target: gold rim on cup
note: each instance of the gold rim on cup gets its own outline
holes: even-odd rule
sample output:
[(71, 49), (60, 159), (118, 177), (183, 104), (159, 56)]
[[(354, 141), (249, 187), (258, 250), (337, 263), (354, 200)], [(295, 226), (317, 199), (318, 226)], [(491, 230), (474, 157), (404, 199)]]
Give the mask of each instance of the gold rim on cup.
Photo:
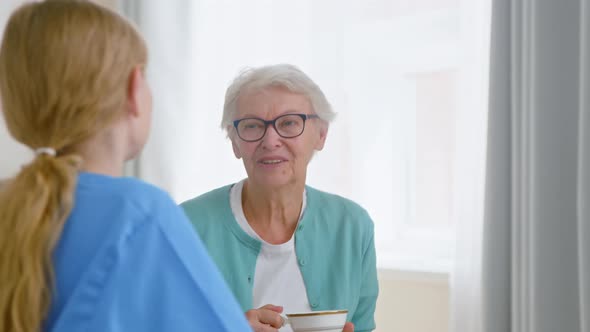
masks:
[(302, 313), (286, 314), (288, 318), (295, 317), (305, 317), (310, 316), (329, 315), (346, 313), (348, 313), (348, 310), (334, 310), (332, 311), (310, 312), (311, 313)]

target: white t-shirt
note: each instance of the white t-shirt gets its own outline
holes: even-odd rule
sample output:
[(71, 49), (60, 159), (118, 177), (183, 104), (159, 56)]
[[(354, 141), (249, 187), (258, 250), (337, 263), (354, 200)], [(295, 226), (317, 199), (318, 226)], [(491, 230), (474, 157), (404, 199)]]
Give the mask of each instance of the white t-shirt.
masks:
[[(249, 235), (262, 243), (260, 252), (257, 259), (254, 278), (253, 295), (253, 308), (258, 308), (267, 304), (279, 305), (284, 307), (284, 313), (306, 312), (311, 311), (305, 287), (296, 256), (294, 235), (286, 243), (275, 245), (269, 243), (260, 238), (247, 221), (244, 214), (241, 199), (244, 180), (231, 187), (230, 198), (230, 203), (232, 211), (240, 227)], [(304, 191), (300, 220), (306, 205), (306, 195)], [(290, 325), (278, 330), (282, 332), (291, 332)]]

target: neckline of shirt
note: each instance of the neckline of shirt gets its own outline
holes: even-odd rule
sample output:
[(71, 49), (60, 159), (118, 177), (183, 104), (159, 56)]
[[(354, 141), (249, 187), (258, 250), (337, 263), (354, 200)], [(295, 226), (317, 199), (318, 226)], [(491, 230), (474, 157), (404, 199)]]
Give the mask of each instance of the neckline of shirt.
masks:
[[(230, 203), (232, 211), (237, 222), (244, 232), (245, 232), (251, 237), (261, 242), (261, 250), (264, 252), (277, 254), (282, 253), (291, 252), (294, 247), (294, 233), (287, 242), (280, 244), (272, 244), (262, 239), (250, 225), (247, 220), (244, 213), (241, 199), (243, 187), (246, 179), (244, 179), (233, 185), (230, 190)], [(304, 189), (302, 200), (302, 207), (298, 223), (300, 222), (303, 217), (306, 206), (306, 190)]]

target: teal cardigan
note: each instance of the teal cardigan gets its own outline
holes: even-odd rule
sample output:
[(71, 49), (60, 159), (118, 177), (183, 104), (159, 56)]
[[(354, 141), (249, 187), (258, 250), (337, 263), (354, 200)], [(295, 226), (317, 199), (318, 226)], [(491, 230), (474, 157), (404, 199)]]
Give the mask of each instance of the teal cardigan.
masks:
[[(310, 305), (313, 311), (325, 310), (348, 309), (348, 320), (354, 322), (356, 332), (375, 330), (374, 314), (378, 292), (373, 224), (367, 212), (357, 204), (347, 199), (320, 191), (307, 186), (307, 202), (306, 209), (295, 233), (295, 248)], [(230, 205), (230, 185), (212, 191), (181, 204), (200, 236), (244, 311), (252, 309), (253, 285), (256, 261), (262, 244), (244, 232), (234, 218)]]

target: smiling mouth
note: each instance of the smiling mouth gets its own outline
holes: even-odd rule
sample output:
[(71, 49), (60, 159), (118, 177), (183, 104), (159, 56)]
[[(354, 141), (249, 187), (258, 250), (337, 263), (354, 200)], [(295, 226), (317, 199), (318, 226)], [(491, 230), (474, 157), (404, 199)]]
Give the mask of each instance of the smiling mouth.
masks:
[(267, 165), (274, 164), (278, 164), (283, 162), (283, 160), (262, 160), (264, 161), (260, 161), (259, 163)]

